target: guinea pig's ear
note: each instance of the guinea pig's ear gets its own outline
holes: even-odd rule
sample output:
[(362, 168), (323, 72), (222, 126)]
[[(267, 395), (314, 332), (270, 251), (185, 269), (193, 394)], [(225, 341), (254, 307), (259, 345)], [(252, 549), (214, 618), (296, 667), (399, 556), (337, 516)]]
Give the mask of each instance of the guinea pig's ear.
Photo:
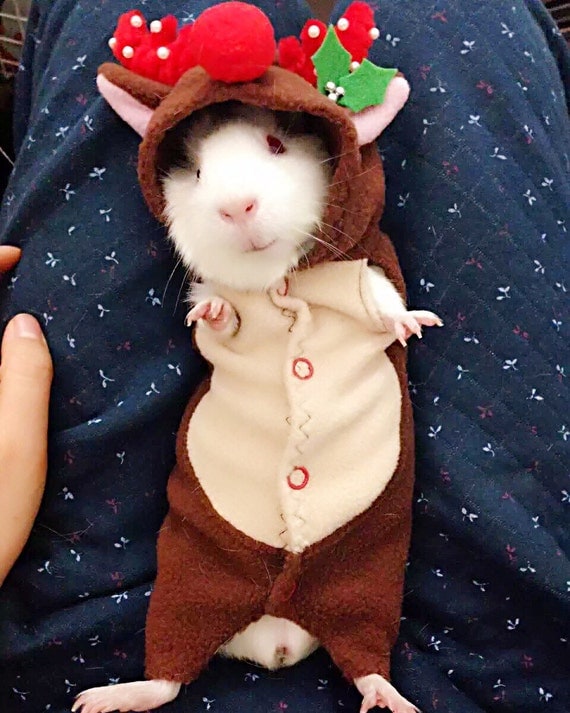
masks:
[(142, 137), (146, 134), (147, 127), (155, 109), (170, 92), (172, 88), (154, 81), (146, 79), (116, 65), (108, 63), (101, 66), (97, 78), (97, 85), (100, 92), (114, 111)]
[(387, 87), (384, 100), (382, 104), (369, 107), (352, 116), (357, 132), (359, 147), (375, 141), (403, 107), (409, 97), (410, 87), (407, 81), (401, 76), (396, 76), (390, 82)]

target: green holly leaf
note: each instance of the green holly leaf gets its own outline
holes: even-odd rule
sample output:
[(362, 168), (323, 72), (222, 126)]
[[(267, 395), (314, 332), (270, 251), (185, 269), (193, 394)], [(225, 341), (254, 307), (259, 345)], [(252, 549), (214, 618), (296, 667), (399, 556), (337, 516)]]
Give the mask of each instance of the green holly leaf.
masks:
[(330, 25), (324, 40), (317, 52), (311, 58), (317, 72), (317, 85), (320, 92), (326, 93), (326, 86), (327, 82), (333, 82), (337, 85), (341, 77), (345, 76), (350, 65), (351, 57), (350, 53), (345, 49), (339, 41), (333, 26)]
[(393, 69), (378, 67), (365, 58), (359, 67), (353, 73), (340, 77), (336, 84), (344, 89), (344, 96), (339, 98), (338, 103), (354, 112), (358, 112), (370, 106), (381, 104), (384, 100), (387, 87), (392, 78), (397, 74), (397, 69)]

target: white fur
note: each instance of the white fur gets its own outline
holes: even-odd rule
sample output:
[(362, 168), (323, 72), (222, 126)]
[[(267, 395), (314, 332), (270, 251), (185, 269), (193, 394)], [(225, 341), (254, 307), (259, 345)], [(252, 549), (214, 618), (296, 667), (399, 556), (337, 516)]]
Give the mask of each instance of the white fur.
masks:
[(220, 654), (234, 658), (243, 659), (257, 663), (270, 670), (293, 665), (311, 654), (319, 645), (318, 641), (307, 632), (296, 624), (286, 619), (265, 615), (257, 621), (252, 623), (243, 631), (237, 634), (219, 650)]
[[(185, 264), (193, 269), (202, 280), (213, 280), (237, 289), (262, 290), (271, 286), (297, 264), (303, 252), (303, 247), (321, 220), (329, 181), (329, 171), (326, 155), (316, 139), (305, 136), (287, 136), (277, 125), (272, 113), (260, 111), (255, 123), (242, 118), (232, 119), (204, 138), (194, 150), (196, 162), (192, 169), (176, 169), (163, 181), (170, 235)], [(258, 210), (248, 225), (225, 221), (219, 212), (225, 205), (247, 200), (257, 200)], [(273, 154), (267, 144), (267, 135), (279, 136), (286, 148), (285, 154)], [(267, 248), (259, 251), (247, 250), (250, 244)], [(199, 181), (196, 176), (198, 167), (200, 171)]]
[(371, 296), (381, 315), (395, 317), (406, 313), (406, 307), (402, 298), (391, 281), (386, 278), (384, 271), (380, 268), (376, 266), (371, 266), (367, 272)]

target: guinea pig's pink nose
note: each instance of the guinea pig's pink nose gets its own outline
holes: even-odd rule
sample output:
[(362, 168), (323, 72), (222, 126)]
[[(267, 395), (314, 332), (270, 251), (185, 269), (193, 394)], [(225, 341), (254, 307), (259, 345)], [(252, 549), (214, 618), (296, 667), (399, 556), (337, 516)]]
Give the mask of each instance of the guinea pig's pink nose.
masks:
[(226, 201), (219, 209), (219, 213), (224, 220), (228, 222), (244, 222), (252, 219), (256, 213), (258, 208), (258, 204), (255, 198), (250, 197), (248, 198), (242, 198), (231, 201)]

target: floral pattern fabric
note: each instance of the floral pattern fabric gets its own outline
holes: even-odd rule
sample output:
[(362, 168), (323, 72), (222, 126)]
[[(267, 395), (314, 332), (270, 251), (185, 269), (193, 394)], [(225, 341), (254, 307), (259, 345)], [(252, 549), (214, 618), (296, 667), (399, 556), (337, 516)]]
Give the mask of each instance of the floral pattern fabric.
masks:
[[(402, 693), (425, 711), (476, 713), (483, 711), (568, 711), (570, 703), (569, 609), (569, 328), (570, 130), (568, 118), (569, 55), (564, 42), (539, 0), (395, 0), (374, 3), (380, 35), (370, 57), (376, 64), (399, 67), (413, 85), (410, 102), (381, 140), (387, 178), (387, 202), (383, 225), (397, 246), (412, 305), (434, 310), (446, 324), (410, 345), (410, 385), (416, 417), (417, 465), (414, 530), (400, 637), (393, 654), (393, 680)], [(18, 157), (2, 206), (2, 242), (23, 246), (22, 261), (1, 292), (3, 319), (28, 310), (42, 321), (55, 361), (48, 481), (44, 501), (28, 545), (0, 592), (0, 710), (12, 713), (65, 713), (76, 693), (91, 686), (141, 678), (143, 668), (144, 619), (154, 575), (156, 535), (165, 511), (165, 484), (174, 459), (174, 436), (185, 402), (205, 372), (184, 325), (184, 270), (174, 259), (163, 230), (149, 215), (136, 182), (137, 138), (98, 97), (94, 82), (97, 66), (111, 57), (106, 43), (118, 15), (133, 5), (127, 0), (35, 0), (19, 77), (16, 117)], [(321, 650), (293, 669), (270, 673), (245, 663), (217, 660), (164, 711), (334, 712), (359, 710), (359, 698)], [(271, 17), (279, 37), (298, 34), (310, 11), (302, 2), (258, 2)], [(149, 19), (171, 13), (189, 23), (209, 2), (143, 0), (138, 4)]]

